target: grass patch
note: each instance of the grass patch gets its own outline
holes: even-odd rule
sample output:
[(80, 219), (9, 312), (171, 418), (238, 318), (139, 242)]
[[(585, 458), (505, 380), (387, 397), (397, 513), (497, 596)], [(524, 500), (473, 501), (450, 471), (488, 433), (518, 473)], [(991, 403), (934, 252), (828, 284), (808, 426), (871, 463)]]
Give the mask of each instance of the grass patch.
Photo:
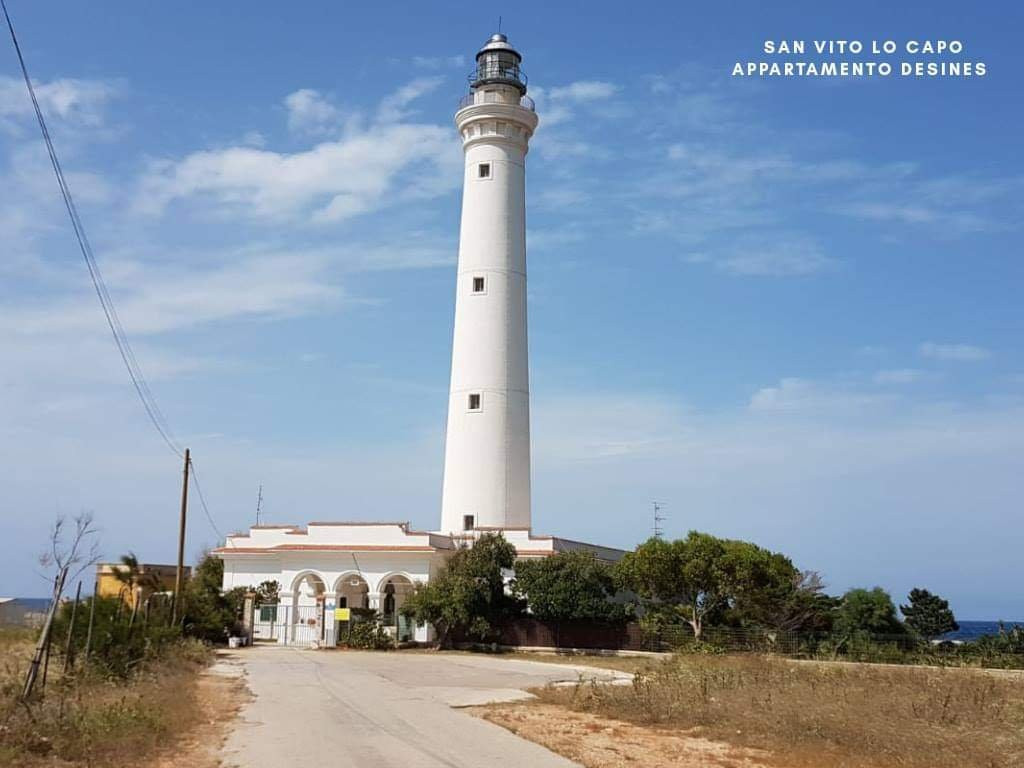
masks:
[(573, 687), (550, 687), (536, 691), (543, 701), (602, 716), (660, 728), (685, 729), (694, 734), (742, 746), (769, 750), (788, 766), (833, 766), (840, 768), (894, 766), (920, 768), (992, 768), (1024, 764), (1024, 679), (965, 669), (888, 668), (866, 665), (840, 665), (793, 662), (759, 655), (721, 656), (680, 655), (637, 673), (631, 687), (584, 683)]
[(198, 721), (200, 708), (196, 706), (198, 672), (209, 662), (209, 649), (197, 641), (181, 641), (163, 648), (160, 656), (140, 663), (129, 680), (86, 670), (61, 680), (61, 658), (51, 659), (50, 676), (43, 696), (35, 696), (27, 706), (18, 701), (32, 647), (32, 634), (13, 639), (5, 634), (0, 639), (4, 661), (0, 669), (0, 765), (38, 767), (61, 761), (71, 764), (101, 767), (137, 764), (174, 741)]

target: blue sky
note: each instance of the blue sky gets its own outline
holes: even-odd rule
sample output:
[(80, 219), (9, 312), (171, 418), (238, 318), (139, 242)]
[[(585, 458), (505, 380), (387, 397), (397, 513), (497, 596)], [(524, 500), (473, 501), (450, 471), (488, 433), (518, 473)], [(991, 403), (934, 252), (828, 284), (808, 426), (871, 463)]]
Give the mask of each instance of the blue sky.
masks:
[[(756, 541), (823, 573), (832, 590), (879, 584), (900, 597), (915, 585), (942, 593), (962, 618), (1024, 618), (1018, 575), (1024, 424), (1020, 242), (1024, 181), (1018, 33), (1024, 14), (1016, 4), (901, 3), (698, 6), (679, 4), (520, 4), (506, 9), (450, 4), (31, 3), (11, 0), (9, 6), (101, 266), (155, 394), (182, 442), (191, 446), (216, 525), (225, 532), (252, 523), (259, 484), (271, 522), (374, 518), (437, 525), (457, 242), (461, 148), (450, 121), (474, 54), (504, 14), (504, 29), (522, 53), (542, 123), (529, 152), (528, 195), (535, 530), (627, 548), (650, 535), (652, 498), (664, 501), (670, 536), (695, 528)], [(0, 462), (5, 468), (0, 593), (45, 595), (34, 557), (54, 516), (94, 510), (108, 557), (132, 548), (145, 560), (173, 561), (180, 467), (146, 421), (117, 357), (60, 204), (9, 44), (0, 57), (0, 388)], [(986, 62), (986, 77), (850, 81), (731, 78), (734, 62), (760, 59), (764, 39), (960, 39), (966, 60)], [(218, 538), (195, 507), (189, 535), (190, 554)]]

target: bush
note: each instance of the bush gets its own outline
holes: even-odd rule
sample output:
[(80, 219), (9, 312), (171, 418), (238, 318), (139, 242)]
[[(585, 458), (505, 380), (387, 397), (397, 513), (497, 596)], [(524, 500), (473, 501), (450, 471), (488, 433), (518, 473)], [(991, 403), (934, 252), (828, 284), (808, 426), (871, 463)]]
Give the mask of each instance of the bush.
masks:
[[(78, 607), (70, 649), (75, 663), (103, 676), (128, 678), (140, 663), (160, 656), (168, 646), (180, 641), (181, 633), (177, 627), (168, 626), (169, 614), (161, 608), (138, 612), (133, 618), (131, 610), (117, 598), (90, 597), (82, 601)], [(63, 604), (55, 617), (52, 631), (51, 654), (61, 659), (66, 647), (67, 634), (73, 608), (72, 604)], [(89, 629), (89, 617), (92, 610), (95, 602), (92, 635), (87, 659), (85, 653)]]
[(339, 642), (347, 647), (357, 649), (380, 650), (394, 648), (394, 640), (385, 630), (378, 616), (374, 614), (366, 619), (351, 623), (347, 635)]

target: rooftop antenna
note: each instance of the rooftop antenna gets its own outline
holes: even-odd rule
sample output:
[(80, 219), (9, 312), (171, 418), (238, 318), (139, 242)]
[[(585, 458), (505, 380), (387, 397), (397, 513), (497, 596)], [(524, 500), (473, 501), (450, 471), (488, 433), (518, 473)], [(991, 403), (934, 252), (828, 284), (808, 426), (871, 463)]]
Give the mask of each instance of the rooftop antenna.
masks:
[(501, 31), (502, 23), (502, 18), (500, 14), (499, 17), (497, 31), (500, 35)]
[(260, 517), (262, 501), (262, 484), (260, 484), (258, 494), (258, 499), (256, 509), (256, 525), (259, 526), (260, 524)]
[(664, 502), (652, 501), (653, 511), (653, 536), (660, 539), (663, 535), (663, 529), (661, 524), (667, 519), (661, 514), (664, 507)]

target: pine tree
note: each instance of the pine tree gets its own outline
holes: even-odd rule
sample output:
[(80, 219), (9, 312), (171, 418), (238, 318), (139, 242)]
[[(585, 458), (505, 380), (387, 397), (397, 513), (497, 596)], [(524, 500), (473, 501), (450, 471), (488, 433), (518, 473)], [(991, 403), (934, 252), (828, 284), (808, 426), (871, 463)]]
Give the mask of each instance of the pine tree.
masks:
[(904, 615), (907, 625), (916, 633), (927, 640), (931, 640), (949, 632), (958, 630), (959, 626), (947, 601), (925, 589), (915, 588), (910, 591), (908, 597), (909, 605), (900, 605), (900, 611)]

